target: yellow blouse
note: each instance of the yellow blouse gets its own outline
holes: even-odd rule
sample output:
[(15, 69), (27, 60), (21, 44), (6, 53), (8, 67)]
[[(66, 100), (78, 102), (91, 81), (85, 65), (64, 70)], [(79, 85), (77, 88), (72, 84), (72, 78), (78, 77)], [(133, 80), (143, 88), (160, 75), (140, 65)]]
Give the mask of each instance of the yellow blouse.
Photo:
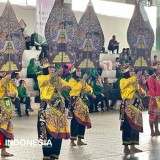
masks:
[[(69, 81), (70, 87), (71, 85), (71, 90), (69, 94), (71, 95), (69, 96), (79, 96), (83, 88), (82, 83), (80, 82), (78, 82), (73, 78), (72, 77)], [(90, 91), (91, 94), (93, 91), (92, 87), (86, 83), (85, 84), (85, 88)]]
[(6, 81), (3, 85), (1, 80), (0, 79), (0, 99), (4, 97), (8, 97), (7, 92), (12, 92), (16, 93), (16, 97), (18, 97), (18, 91), (16, 87), (10, 82), (12, 81), (7, 80), (9, 81)]
[(122, 99), (132, 99), (134, 97), (135, 93), (136, 90), (138, 86), (136, 80), (137, 82), (137, 78), (134, 76), (131, 77), (127, 79), (126, 78), (122, 78), (120, 81), (120, 85), (121, 95)]
[[(51, 76), (49, 75), (39, 75), (37, 78), (39, 87), (40, 89), (40, 96), (41, 100), (51, 100), (55, 90), (55, 85), (54, 87), (52, 83), (51, 85), (50, 79), (51, 81)], [(69, 86), (69, 83), (59, 77), (60, 79), (60, 83), (62, 84), (59, 84), (63, 87), (64, 86)]]

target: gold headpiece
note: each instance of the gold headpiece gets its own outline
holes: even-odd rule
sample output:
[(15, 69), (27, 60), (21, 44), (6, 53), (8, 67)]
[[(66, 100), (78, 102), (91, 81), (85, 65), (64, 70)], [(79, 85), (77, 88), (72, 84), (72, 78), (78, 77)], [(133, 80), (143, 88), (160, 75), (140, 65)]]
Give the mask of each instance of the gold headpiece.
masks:
[(131, 70), (130, 69), (129, 67), (127, 68), (123, 70), (122, 69), (122, 73), (125, 73)]
[(50, 63), (49, 63), (47, 58), (44, 58), (41, 63), (41, 68), (46, 68), (50, 66)]

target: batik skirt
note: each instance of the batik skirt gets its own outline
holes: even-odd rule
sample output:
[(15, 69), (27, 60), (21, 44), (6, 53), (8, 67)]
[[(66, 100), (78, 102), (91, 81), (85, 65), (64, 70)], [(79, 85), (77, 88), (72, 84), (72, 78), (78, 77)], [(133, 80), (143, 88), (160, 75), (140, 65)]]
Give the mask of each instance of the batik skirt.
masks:
[(74, 115), (77, 121), (81, 124), (87, 127), (87, 128), (91, 128), (91, 122), (90, 118), (89, 111), (88, 107), (85, 103), (80, 97), (74, 96), (72, 98), (71, 96), (70, 107), (71, 111)]
[(14, 139), (13, 131), (13, 127), (11, 119), (12, 118), (12, 114), (13, 106), (10, 98), (9, 97), (5, 97), (7, 98), (0, 99), (0, 131), (6, 138), (11, 140)]
[(47, 141), (47, 133), (49, 133), (51, 137), (52, 137), (55, 139), (69, 139), (70, 137), (70, 133), (67, 118), (64, 111), (64, 107), (61, 99), (59, 98), (55, 98), (57, 99), (52, 100), (52, 102), (47, 104), (47, 102), (43, 101), (41, 102), (40, 107), (38, 113), (38, 121), (37, 125), (38, 131), (38, 135), (40, 142), (42, 141), (43, 143), (46, 139)]
[[(150, 98), (149, 107), (148, 114), (149, 112), (149, 118), (150, 122), (154, 122), (153, 123), (158, 120), (160, 119), (160, 100), (158, 97), (154, 99)], [(155, 107), (154, 101), (156, 100), (157, 105)]]

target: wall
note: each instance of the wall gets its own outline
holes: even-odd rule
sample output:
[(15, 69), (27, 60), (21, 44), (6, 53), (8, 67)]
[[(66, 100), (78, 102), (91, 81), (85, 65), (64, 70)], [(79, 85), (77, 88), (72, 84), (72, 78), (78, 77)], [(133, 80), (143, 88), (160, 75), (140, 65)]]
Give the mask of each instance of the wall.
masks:
[[(99, 20), (103, 30), (105, 38), (105, 46), (107, 49), (108, 42), (112, 37), (112, 35), (116, 35), (117, 37), (117, 41), (120, 42), (120, 52), (123, 47), (128, 47), (127, 38), (126, 39), (128, 24), (129, 26), (129, 19), (120, 18), (114, 17), (105, 16), (101, 15), (98, 15)], [(35, 8), (30, 8), (22, 6), (19, 6), (13, 5), (13, 8), (17, 17), (17, 18), (19, 22), (22, 18), (24, 20), (27, 25), (25, 33), (25, 35), (29, 35), (33, 33), (35, 28)], [(76, 16), (78, 23), (83, 13), (81, 12), (75, 12), (75, 16)], [(0, 3), (0, 15), (1, 15), (4, 9), (5, 5), (4, 3)]]

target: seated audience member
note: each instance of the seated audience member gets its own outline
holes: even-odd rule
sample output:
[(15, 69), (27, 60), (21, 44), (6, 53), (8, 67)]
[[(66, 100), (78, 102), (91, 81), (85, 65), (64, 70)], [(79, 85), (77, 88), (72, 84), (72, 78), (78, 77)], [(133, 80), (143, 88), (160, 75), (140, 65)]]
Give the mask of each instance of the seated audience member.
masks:
[(115, 49), (116, 51), (117, 49), (117, 55), (119, 52), (119, 44), (116, 39), (116, 37), (117, 36), (113, 35), (111, 40), (109, 41), (108, 48), (109, 51), (112, 51), (113, 54)]
[(19, 73), (15, 73), (15, 81), (16, 87), (18, 87), (20, 82), (20, 77)]
[(130, 48), (126, 48), (127, 57), (129, 61), (130, 64), (132, 60), (131, 55)]
[(156, 65), (158, 62), (157, 55), (154, 55), (154, 58), (151, 65), (153, 66), (157, 66)]
[[(89, 68), (88, 74), (88, 78), (92, 79), (91, 80), (91, 81), (95, 81), (99, 76), (98, 69), (92, 69), (94, 68), (90, 69)], [(101, 72), (101, 71), (100, 70), (100, 72)]]
[(26, 50), (30, 50), (31, 42), (31, 38), (28, 36), (26, 37), (25, 38)]
[(39, 67), (36, 63), (36, 59), (34, 58), (33, 57), (30, 61), (30, 62), (27, 68), (27, 78), (33, 78), (36, 83), (37, 81), (37, 74), (40, 70), (41, 71), (40, 65)]
[(129, 61), (129, 57), (128, 57), (126, 52), (124, 52), (121, 56), (120, 61), (119, 61), (122, 66), (123, 63), (127, 64), (131, 63)]
[(98, 103), (101, 102), (101, 111), (104, 111), (104, 105), (103, 101), (105, 101), (108, 112), (109, 110), (109, 106), (107, 97), (103, 94), (103, 88), (104, 90), (102, 82), (101, 83), (100, 79), (97, 79), (94, 84), (93, 87), (93, 94), (96, 96), (94, 100), (95, 108), (95, 112), (99, 112), (98, 109)]
[(119, 58), (122, 59), (122, 56), (125, 54), (127, 54), (127, 52), (126, 48), (123, 48), (121, 53), (119, 54)]
[(114, 64), (113, 70), (114, 68), (116, 71), (116, 78), (119, 78), (121, 75), (121, 65), (119, 61), (120, 61), (119, 57), (116, 57)]
[(115, 104), (117, 100), (115, 97), (114, 93), (112, 89), (113, 89), (113, 85), (109, 83), (109, 81), (107, 77), (104, 78), (103, 89), (104, 87), (103, 94), (108, 98), (106, 99), (111, 100), (111, 103), (109, 108), (110, 110), (114, 110), (113, 107)]
[(101, 68), (97, 68), (97, 71), (100, 77), (102, 74), (102, 68), (100, 67)]
[(20, 102), (26, 104), (26, 107), (25, 112), (28, 117), (29, 115), (29, 111), (31, 112), (35, 111), (31, 108), (31, 102), (30, 104), (31, 100), (27, 92), (27, 90), (25, 86), (25, 81), (24, 80), (20, 80), (20, 84), (18, 88), (18, 93), (20, 100)]
[(20, 77), (19, 73), (13, 72), (11, 76), (11, 78), (13, 81), (15, 86), (18, 87), (19, 85)]
[(35, 46), (36, 50), (40, 50), (39, 49), (40, 44), (35, 41), (36, 37), (36, 34), (34, 32), (31, 36), (31, 46)]
[(11, 77), (11, 81), (16, 90), (17, 94), (15, 97), (11, 97), (11, 100), (12, 102), (15, 106), (15, 112), (19, 115), (17, 116), (21, 117), (21, 111), (20, 104), (20, 100), (18, 96), (18, 92), (15, 79), (15, 74), (17, 73), (13, 73)]

